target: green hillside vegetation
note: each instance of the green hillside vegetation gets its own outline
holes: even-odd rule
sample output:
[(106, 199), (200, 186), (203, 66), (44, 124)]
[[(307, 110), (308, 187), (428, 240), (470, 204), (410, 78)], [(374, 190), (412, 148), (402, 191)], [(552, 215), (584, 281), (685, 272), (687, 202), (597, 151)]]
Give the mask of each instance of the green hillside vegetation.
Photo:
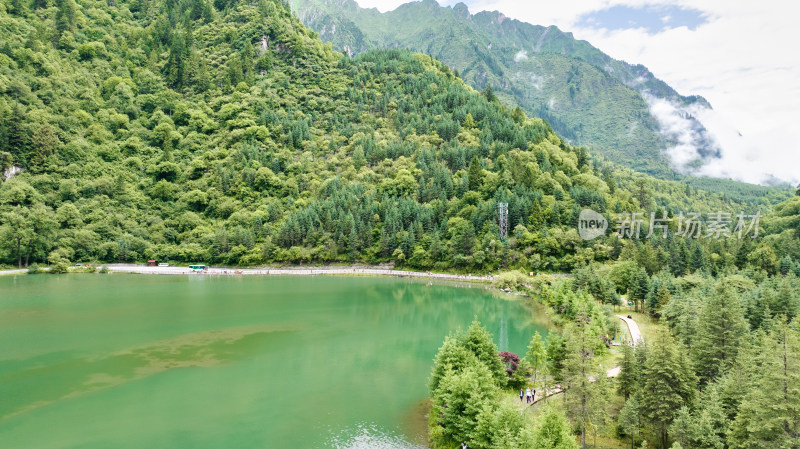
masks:
[[(407, 3), (392, 11), (381, 13), (374, 9), (362, 9), (352, 0), (293, 0), (289, 2), (305, 24), (318, 32), (323, 40), (332, 42), (336, 49), (352, 55), (376, 48), (406, 48), (432, 55), (458, 71), (467, 83), (480, 90), (490, 85), (506, 104), (519, 105), (527, 114), (545, 118), (559, 134), (575, 144), (584, 145), (610, 160), (662, 178), (670, 178), (675, 175), (665, 151), (673, 143), (661, 135), (657, 121), (650, 113), (643, 93), (684, 105), (696, 103), (710, 107), (703, 97), (683, 97), (644, 67), (613, 59), (585, 41), (578, 40), (554, 26), (544, 27), (510, 19), (495, 11), (470, 14), (463, 2), (451, 7), (442, 7), (434, 0)], [(716, 151), (708, 144), (708, 156)]]
[[(465, 271), (517, 267), (527, 270), (564, 270), (613, 256), (621, 244), (611, 236), (586, 245), (574, 230), (579, 210), (591, 206), (602, 212), (666, 209), (706, 212), (769, 209), (767, 200), (743, 203), (592, 160), (586, 150), (566, 144), (544, 121), (504, 107), (489, 90), (478, 94), (436, 59), (406, 51), (372, 51), (353, 59), (341, 57), (300, 24), (282, 2), (131, 1), (109, 6), (105, 2), (61, 0), (55, 2), (13, 3), (1, 13), (3, 44), (0, 54), (0, 138), (4, 160), (25, 170), (0, 186), (2, 262), (15, 265), (82, 261), (129, 262), (151, 259), (222, 264), (390, 262), (416, 268)], [(497, 219), (497, 202), (509, 203), (509, 238), (501, 243)]]
[[(652, 274), (642, 263), (643, 248), (629, 246), (613, 261), (591, 264), (574, 271), (573, 278), (540, 275), (530, 279), (517, 273), (516, 288), (548, 307), (550, 316), (561, 326), (561, 333), (550, 332), (546, 341), (533, 334), (527, 355), (499, 352), (493, 359), (484, 355), (493, 348), (492, 336), (474, 322), (467, 332), (447, 337), (435, 358), (429, 384), (432, 405), (428, 427), (433, 448), (453, 448), (465, 440), (471, 448), (485, 449), (505, 447), (535, 448), (624, 447), (687, 448), (691, 449), (793, 447), (800, 434), (800, 337), (798, 318), (800, 314), (800, 263), (785, 255), (774, 272), (757, 266), (763, 255), (754, 255), (744, 269), (730, 268), (712, 275), (713, 268), (705, 260), (677, 270), (668, 263)], [(620, 337), (616, 313), (633, 314), (644, 331), (645, 340), (634, 346), (611, 347), (609, 336)], [(535, 388), (540, 394), (555, 383), (565, 390), (541, 410), (541, 402), (531, 407), (515, 402), (520, 388)], [(793, 208), (791, 236), (797, 248), (797, 200), (782, 207), (777, 221), (771, 221), (770, 228), (784, 222)], [(621, 373), (614, 379), (606, 378), (606, 369), (619, 365)], [(497, 364), (507, 359), (505, 377), (497, 377)], [(626, 295), (632, 305), (620, 310), (620, 295)], [(556, 439), (542, 441), (544, 432)], [(576, 439), (587, 444), (577, 446)]]

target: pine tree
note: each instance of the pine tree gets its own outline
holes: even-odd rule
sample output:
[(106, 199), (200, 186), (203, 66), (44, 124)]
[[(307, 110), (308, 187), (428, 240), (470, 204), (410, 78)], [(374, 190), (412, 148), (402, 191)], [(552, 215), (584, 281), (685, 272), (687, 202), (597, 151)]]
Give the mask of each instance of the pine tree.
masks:
[(492, 87), (490, 83), (482, 92), (483, 95), (489, 103), (499, 101), (495, 94), (494, 93)]
[(591, 317), (581, 312), (567, 328), (567, 354), (564, 364), (563, 374), (566, 388), (564, 397), (568, 415), (577, 423), (581, 430), (581, 446), (585, 449), (586, 445), (586, 427), (592, 425), (592, 410), (599, 408), (603, 409), (600, 398), (601, 392), (598, 388), (597, 381), (593, 382), (592, 378), (596, 380), (601, 377), (605, 377), (605, 373), (599, 369), (595, 358), (594, 349), (599, 338), (595, 327), (591, 325)]
[(695, 243), (693, 251), (691, 256), (690, 263), (690, 271), (695, 272), (709, 269), (702, 247), (699, 244)]
[(27, 115), (21, 106), (17, 104), (12, 109), (10, 116), (7, 121), (5, 134), (5, 138), (9, 151), (16, 161), (21, 164), (27, 165), (27, 161), (30, 149), (30, 136), (26, 128), (27, 119)]
[(794, 265), (792, 258), (788, 255), (785, 255), (780, 261), (779, 267), (779, 271), (781, 275), (786, 276), (792, 269)]
[(447, 371), (459, 372), (468, 366), (478, 361), (473, 354), (460, 343), (458, 336), (446, 336), (443, 344), (439, 349), (435, 357), (430, 379), (429, 380), (429, 390), (432, 392), (437, 389), (441, 380)]
[(40, 126), (34, 131), (31, 142), (31, 147), (30, 166), (40, 168), (47, 163), (49, 158), (56, 153), (61, 142), (50, 124), (45, 124)]
[(468, 170), (469, 190), (475, 191), (479, 191), (483, 183), (483, 171), (480, 165), (479, 160), (477, 156), (473, 156)]
[(464, 347), (470, 351), (476, 356), (478, 360), (486, 366), (492, 374), (497, 382), (499, 386), (505, 386), (507, 379), (506, 371), (501, 359), (498, 355), (498, 351), (497, 347), (493, 341), (490, 333), (477, 321), (474, 321), (461, 340)]
[(638, 436), (641, 428), (640, 409), (640, 395), (636, 394), (627, 399), (623, 407), (620, 411), (617, 419), (623, 434), (628, 436), (630, 439), (631, 449), (633, 449), (635, 440)]
[(629, 300), (634, 301), (635, 311), (639, 312), (640, 302), (643, 310), (643, 303), (648, 294), (650, 286), (650, 281), (645, 269), (640, 267), (637, 270), (633, 278), (631, 286), (629, 290)]
[(530, 444), (525, 446), (535, 449), (577, 449), (577, 445), (571, 431), (571, 426), (561, 410), (552, 405), (546, 407), (531, 438)]
[(538, 199), (534, 199), (531, 206), (531, 211), (528, 222), (530, 229), (534, 231), (538, 231), (542, 229), (546, 223), (544, 211), (542, 209), (541, 203)]
[(620, 372), (616, 379), (618, 383), (618, 392), (626, 399), (640, 389), (639, 384), (641, 376), (641, 368), (636, 357), (632, 346), (626, 344), (621, 346), (623, 357), (620, 366)]
[(513, 120), (518, 124), (519, 124), (523, 123), (526, 118), (525, 114), (519, 106), (518, 106), (513, 110), (511, 115)]
[(771, 296), (769, 301), (766, 301), (768, 305), (773, 317), (779, 317), (788, 322), (792, 321), (797, 314), (800, 307), (800, 296), (797, 295), (792, 282), (787, 279), (782, 279), (777, 287), (777, 291)]
[(780, 323), (770, 335), (762, 339), (756, 362), (759, 368), (754, 374), (754, 381), (747, 389), (739, 408), (739, 412), (728, 434), (727, 444), (732, 449), (781, 448), (800, 448), (800, 332), (786, 323)]
[(77, 6), (73, 0), (56, 0), (55, 5), (57, 9), (55, 19), (56, 32), (55, 35), (57, 41), (64, 32), (74, 32), (76, 25)]
[(476, 123), (472, 114), (468, 112), (462, 124), (463, 128), (468, 129), (472, 129), (476, 127)]
[(450, 444), (466, 441), (474, 448), (473, 441), (477, 435), (475, 431), (478, 423), (478, 418), (486, 406), (491, 406), (496, 400), (498, 392), (496, 385), (492, 380), (492, 376), (488, 369), (481, 363), (473, 363), (460, 372), (447, 371), (442, 378), (438, 387), (432, 394), (432, 414), (441, 428), (442, 434)]
[(708, 297), (700, 312), (697, 342), (692, 346), (692, 353), (695, 364), (695, 368), (703, 383), (708, 383), (716, 378), (732, 365), (735, 360), (739, 347), (747, 332), (747, 324), (744, 317), (744, 310), (741, 301), (731, 286), (723, 281), (719, 281), (716, 286), (713, 294)]
[(737, 268), (742, 269), (746, 266), (750, 250), (748, 240), (744, 239), (737, 250), (734, 263)]
[(530, 425), (525, 415), (520, 413), (518, 407), (513, 403), (502, 401), (498, 404), (485, 404), (478, 417), (471, 447), (502, 448), (516, 448), (521, 446), (521, 438), (525, 427)]
[(564, 339), (559, 336), (556, 332), (549, 333), (546, 341), (547, 363), (547, 368), (550, 374), (553, 376), (554, 380), (559, 381), (563, 380), (562, 373), (564, 361), (566, 357), (566, 347)]
[(528, 362), (533, 370), (533, 384), (536, 385), (537, 376), (545, 363), (547, 359), (547, 354), (544, 343), (538, 331), (537, 331), (532, 338), (528, 346), (528, 351), (526, 355), (527, 362)]
[(187, 51), (183, 33), (174, 33), (167, 62), (164, 68), (164, 73), (167, 84), (174, 89), (180, 89), (185, 78), (184, 73), (184, 64)]
[(695, 384), (693, 375), (690, 370), (688, 360), (682, 355), (681, 350), (667, 330), (660, 330), (648, 350), (647, 358), (643, 372), (645, 381), (641, 406), (643, 416), (653, 427), (659, 436), (661, 449), (666, 449), (668, 438), (668, 429), (681, 407), (690, 403), (693, 397)]

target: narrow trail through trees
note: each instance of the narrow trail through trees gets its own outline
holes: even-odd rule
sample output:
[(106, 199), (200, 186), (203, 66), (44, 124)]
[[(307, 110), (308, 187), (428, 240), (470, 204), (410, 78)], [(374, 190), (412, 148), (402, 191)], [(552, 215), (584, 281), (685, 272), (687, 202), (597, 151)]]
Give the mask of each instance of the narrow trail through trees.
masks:
[[(621, 315), (617, 315), (617, 317), (624, 321), (628, 328), (630, 336), (630, 340), (634, 346), (640, 341), (644, 341), (642, 337), (638, 324), (631, 318)], [(552, 388), (547, 390), (542, 394), (537, 391), (537, 395), (531, 403), (524, 404), (523, 410), (528, 408), (541, 401), (561, 393), (564, 391), (560, 386), (555, 386)], [(618, 366), (607, 370), (607, 377), (617, 377), (621, 371), (621, 367)]]

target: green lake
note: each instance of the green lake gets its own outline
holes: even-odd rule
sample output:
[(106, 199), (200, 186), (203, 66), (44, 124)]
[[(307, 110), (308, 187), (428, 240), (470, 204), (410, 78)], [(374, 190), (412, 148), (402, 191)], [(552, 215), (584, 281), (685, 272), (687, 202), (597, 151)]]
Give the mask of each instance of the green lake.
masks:
[(236, 277), (72, 274), (64, 275), (0, 276), (0, 448), (418, 448), (423, 441), (420, 433), (424, 428), (420, 411), (433, 358), (447, 333), (467, 327), (475, 316), (489, 329), (500, 349), (523, 354), (534, 331), (546, 332), (546, 320), (523, 301), (486, 289), (483, 285), (459, 286), (389, 278), (347, 277)]

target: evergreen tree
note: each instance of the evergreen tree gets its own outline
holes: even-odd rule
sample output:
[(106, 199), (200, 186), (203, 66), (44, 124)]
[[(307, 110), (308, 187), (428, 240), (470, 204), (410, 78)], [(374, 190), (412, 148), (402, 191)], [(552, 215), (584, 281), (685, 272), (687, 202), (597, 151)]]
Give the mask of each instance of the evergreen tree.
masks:
[(634, 449), (634, 443), (640, 432), (641, 426), (640, 395), (637, 394), (632, 396), (627, 399), (623, 407), (620, 411), (617, 417), (622, 433), (630, 438), (631, 449)]
[(548, 334), (546, 342), (547, 362), (549, 374), (551, 374), (556, 382), (563, 380), (562, 371), (567, 352), (565, 341), (555, 331)]
[(551, 405), (546, 407), (531, 438), (526, 446), (535, 449), (576, 449), (578, 448), (571, 431), (571, 426), (563, 412), (554, 406)]
[[(479, 417), (486, 406), (491, 408), (499, 392), (489, 370), (482, 363), (473, 363), (464, 368), (461, 372), (446, 371), (437, 388), (432, 394), (432, 408), (431, 413), (438, 425), (445, 444), (453, 445), (454, 443), (467, 442), (474, 447), (473, 442), (478, 436), (476, 432)], [(438, 435), (430, 436), (435, 440)]]
[(740, 300), (731, 286), (724, 281), (719, 281), (716, 286), (713, 294), (709, 296), (700, 311), (698, 335), (696, 343), (692, 347), (695, 368), (703, 383), (707, 383), (716, 378), (732, 365), (736, 358), (738, 349), (746, 335), (747, 329), (747, 324), (744, 317), (744, 310)]
[(46, 164), (49, 158), (56, 153), (61, 143), (52, 126), (48, 124), (44, 124), (35, 129), (31, 141), (31, 147), (30, 166), (39, 169)]
[(531, 210), (528, 222), (531, 230), (536, 231), (540, 230), (546, 223), (546, 219), (545, 214), (542, 208), (541, 203), (538, 199), (534, 199), (531, 206)]
[(474, 129), (477, 125), (472, 114), (468, 112), (462, 124), (463, 128), (468, 129)]
[(790, 256), (786, 255), (780, 260), (779, 271), (781, 275), (785, 276), (791, 271), (794, 266), (794, 262)]
[(748, 386), (738, 410), (740, 410), (728, 434), (727, 444), (732, 449), (783, 448), (797, 449), (800, 445), (800, 331), (785, 323), (780, 323), (770, 335), (762, 339), (756, 362), (759, 368), (754, 373), (753, 383)]
[(513, 448), (522, 447), (524, 438), (523, 433), (529, 422), (524, 414), (520, 413), (518, 407), (512, 403), (502, 401), (498, 404), (485, 404), (478, 416), (471, 447), (482, 448)]
[(22, 0), (10, 0), (8, 6), (7, 12), (12, 15), (23, 16), (26, 10), (25, 2)]
[(490, 333), (477, 321), (473, 321), (470, 327), (461, 339), (461, 344), (468, 350), (472, 352), (481, 363), (487, 367), (492, 374), (499, 385), (504, 387), (507, 380), (507, 375), (501, 359), (498, 355), (498, 351), (497, 347), (493, 341)]
[(668, 440), (668, 429), (681, 407), (691, 403), (694, 394), (695, 382), (689, 364), (671, 335), (665, 330), (660, 330), (649, 348), (643, 374), (645, 379), (641, 409), (644, 417), (653, 427), (659, 437), (661, 449), (666, 449)]
[(480, 165), (479, 160), (477, 156), (473, 156), (469, 166), (468, 175), (469, 185), (468, 183), (469, 190), (475, 191), (479, 191), (483, 183), (483, 171)]
[(777, 292), (773, 293), (772, 289), (765, 289), (770, 293), (769, 297), (765, 297), (765, 302), (774, 317), (779, 317), (783, 320), (790, 322), (797, 314), (800, 307), (800, 296), (793, 287), (793, 282), (788, 279), (782, 279), (777, 286)]
[(20, 105), (16, 104), (13, 108), (7, 122), (5, 133), (6, 147), (17, 162), (27, 166), (27, 161), (30, 149), (30, 136), (26, 128), (27, 119), (27, 115)]
[(185, 78), (184, 73), (184, 62), (187, 51), (183, 33), (174, 33), (167, 62), (164, 68), (165, 76), (168, 85), (175, 89), (180, 89)]
[(55, 0), (55, 5), (57, 9), (55, 18), (56, 34), (55, 32), (56, 39), (59, 39), (64, 32), (74, 32), (75, 30), (77, 18), (77, 6), (73, 0)]
[(708, 264), (703, 251), (702, 246), (695, 242), (693, 251), (691, 255), (690, 264), (690, 271), (694, 272), (706, 270), (708, 269)]
[(537, 376), (547, 360), (547, 354), (544, 343), (538, 331), (537, 331), (532, 338), (528, 346), (528, 350), (526, 356), (527, 361), (533, 371), (533, 379), (534, 387), (536, 384)]
[(622, 346), (622, 353), (623, 357), (620, 366), (620, 372), (616, 379), (618, 383), (618, 392), (626, 399), (640, 389), (639, 383), (641, 378), (641, 368), (636, 357), (632, 346), (626, 344)]
[(734, 263), (737, 268), (742, 269), (746, 266), (750, 250), (749, 246), (748, 239), (743, 239), (737, 250)]
[(581, 446), (585, 449), (586, 445), (586, 427), (592, 425), (593, 411), (598, 408), (603, 409), (601, 398), (602, 394), (597, 385), (600, 377), (605, 377), (606, 373), (599, 369), (595, 358), (594, 349), (599, 338), (595, 327), (591, 325), (591, 318), (587, 315), (583, 313), (577, 315), (575, 319), (567, 328), (567, 354), (564, 364), (563, 372), (565, 387), (565, 402), (568, 415), (577, 423), (581, 430)]
[(491, 103), (500, 101), (499, 100), (494, 93), (491, 84), (489, 84), (482, 92), (483, 95), (487, 101)]
[(645, 269), (640, 267), (637, 270), (633, 278), (629, 291), (629, 300), (634, 301), (635, 310), (639, 311), (640, 303), (643, 309), (644, 301), (648, 295), (650, 284), (649, 278)]

